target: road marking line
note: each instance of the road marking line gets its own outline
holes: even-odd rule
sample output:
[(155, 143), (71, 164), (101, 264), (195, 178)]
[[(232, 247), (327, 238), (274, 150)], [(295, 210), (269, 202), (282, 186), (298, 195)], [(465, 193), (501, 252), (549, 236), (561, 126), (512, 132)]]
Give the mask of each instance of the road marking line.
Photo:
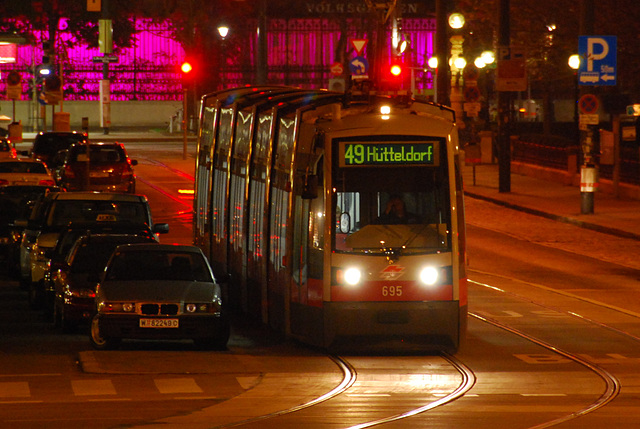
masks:
[(0, 382), (0, 397), (30, 397), (31, 395), (28, 382)]
[(170, 394), (175, 393), (203, 393), (202, 389), (199, 387), (193, 378), (171, 378), (167, 379), (155, 379), (154, 382), (158, 390), (162, 393), (166, 393)]
[(109, 395), (116, 395), (116, 390), (111, 380), (105, 379), (101, 380), (72, 380), (71, 385), (75, 395), (78, 396), (86, 396)]

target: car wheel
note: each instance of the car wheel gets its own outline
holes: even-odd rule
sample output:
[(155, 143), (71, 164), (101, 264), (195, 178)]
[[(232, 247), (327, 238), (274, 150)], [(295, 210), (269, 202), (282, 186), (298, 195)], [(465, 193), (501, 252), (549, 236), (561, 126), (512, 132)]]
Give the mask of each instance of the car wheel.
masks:
[(116, 348), (119, 343), (119, 339), (113, 338), (104, 337), (100, 334), (99, 319), (98, 313), (92, 317), (90, 331), (90, 342), (93, 348), (100, 350), (106, 350)]

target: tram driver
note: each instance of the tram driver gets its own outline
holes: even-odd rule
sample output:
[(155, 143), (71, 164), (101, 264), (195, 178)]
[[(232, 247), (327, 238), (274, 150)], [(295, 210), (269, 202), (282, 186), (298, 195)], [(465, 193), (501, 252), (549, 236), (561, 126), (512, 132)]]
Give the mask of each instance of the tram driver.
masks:
[(384, 212), (379, 217), (377, 221), (378, 224), (413, 224), (420, 223), (418, 216), (406, 210), (406, 205), (400, 194), (392, 194), (388, 201)]

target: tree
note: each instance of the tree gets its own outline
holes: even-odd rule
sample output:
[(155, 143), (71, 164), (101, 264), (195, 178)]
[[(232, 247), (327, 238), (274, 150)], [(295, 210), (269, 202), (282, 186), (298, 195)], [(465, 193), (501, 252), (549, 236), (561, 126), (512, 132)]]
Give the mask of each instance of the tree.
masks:
[[(568, 56), (577, 53), (581, 2), (573, 0), (510, 0), (510, 23), (511, 45), (524, 46), (527, 57), (527, 69), (532, 97), (547, 100), (547, 110), (553, 97), (562, 98), (572, 98), (574, 89), (574, 74), (567, 64)], [(638, 38), (637, 23), (640, 18), (640, 9), (637, 4), (637, 0), (617, 0), (613, 4), (607, 3), (606, 7), (597, 6), (594, 12), (594, 35), (615, 35), (618, 39), (618, 63), (617, 67), (618, 81), (617, 87), (603, 90), (627, 93), (637, 100), (640, 96), (640, 81), (636, 77), (640, 71), (640, 64), (635, 60), (640, 54), (640, 45)], [(466, 16), (467, 30), (465, 53), (471, 62), (483, 49), (492, 49), (495, 53), (498, 30), (497, 0), (457, 0), (457, 8)]]
[[(227, 61), (235, 64), (239, 64), (246, 48), (242, 42), (250, 39), (251, 34), (247, 34), (246, 20), (256, 18), (255, 6), (253, 1), (236, 0), (231, 1), (213, 0), (142, 0), (140, 10), (143, 15), (149, 17), (156, 22), (164, 22), (169, 23), (174, 39), (180, 43), (185, 51), (185, 55), (193, 65), (194, 80), (199, 93), (211, 92), (219, 87), (218, 78), (223, 68), (221, 61)], [(222, 23), (232, 29), (230, 35), (224, 42), (220, 37), (217, 29)]]

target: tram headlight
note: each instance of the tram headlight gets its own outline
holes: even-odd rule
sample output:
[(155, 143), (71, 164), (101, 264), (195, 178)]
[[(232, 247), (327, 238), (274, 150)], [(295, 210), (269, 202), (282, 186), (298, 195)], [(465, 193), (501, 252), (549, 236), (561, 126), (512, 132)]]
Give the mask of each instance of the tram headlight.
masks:
[(353, 267), (346, 269), (344, 272), (344, 281), (349, 285), (355, 285), (359, 283), (361, 279), (362, 274), (360, 270), (358, 268)]
[(434, 285), (438, 281), (439, 273), (435, 267), (429, 266), (422, 269), (420, 273), (420, 279), (423, 284), (430, 286)]

